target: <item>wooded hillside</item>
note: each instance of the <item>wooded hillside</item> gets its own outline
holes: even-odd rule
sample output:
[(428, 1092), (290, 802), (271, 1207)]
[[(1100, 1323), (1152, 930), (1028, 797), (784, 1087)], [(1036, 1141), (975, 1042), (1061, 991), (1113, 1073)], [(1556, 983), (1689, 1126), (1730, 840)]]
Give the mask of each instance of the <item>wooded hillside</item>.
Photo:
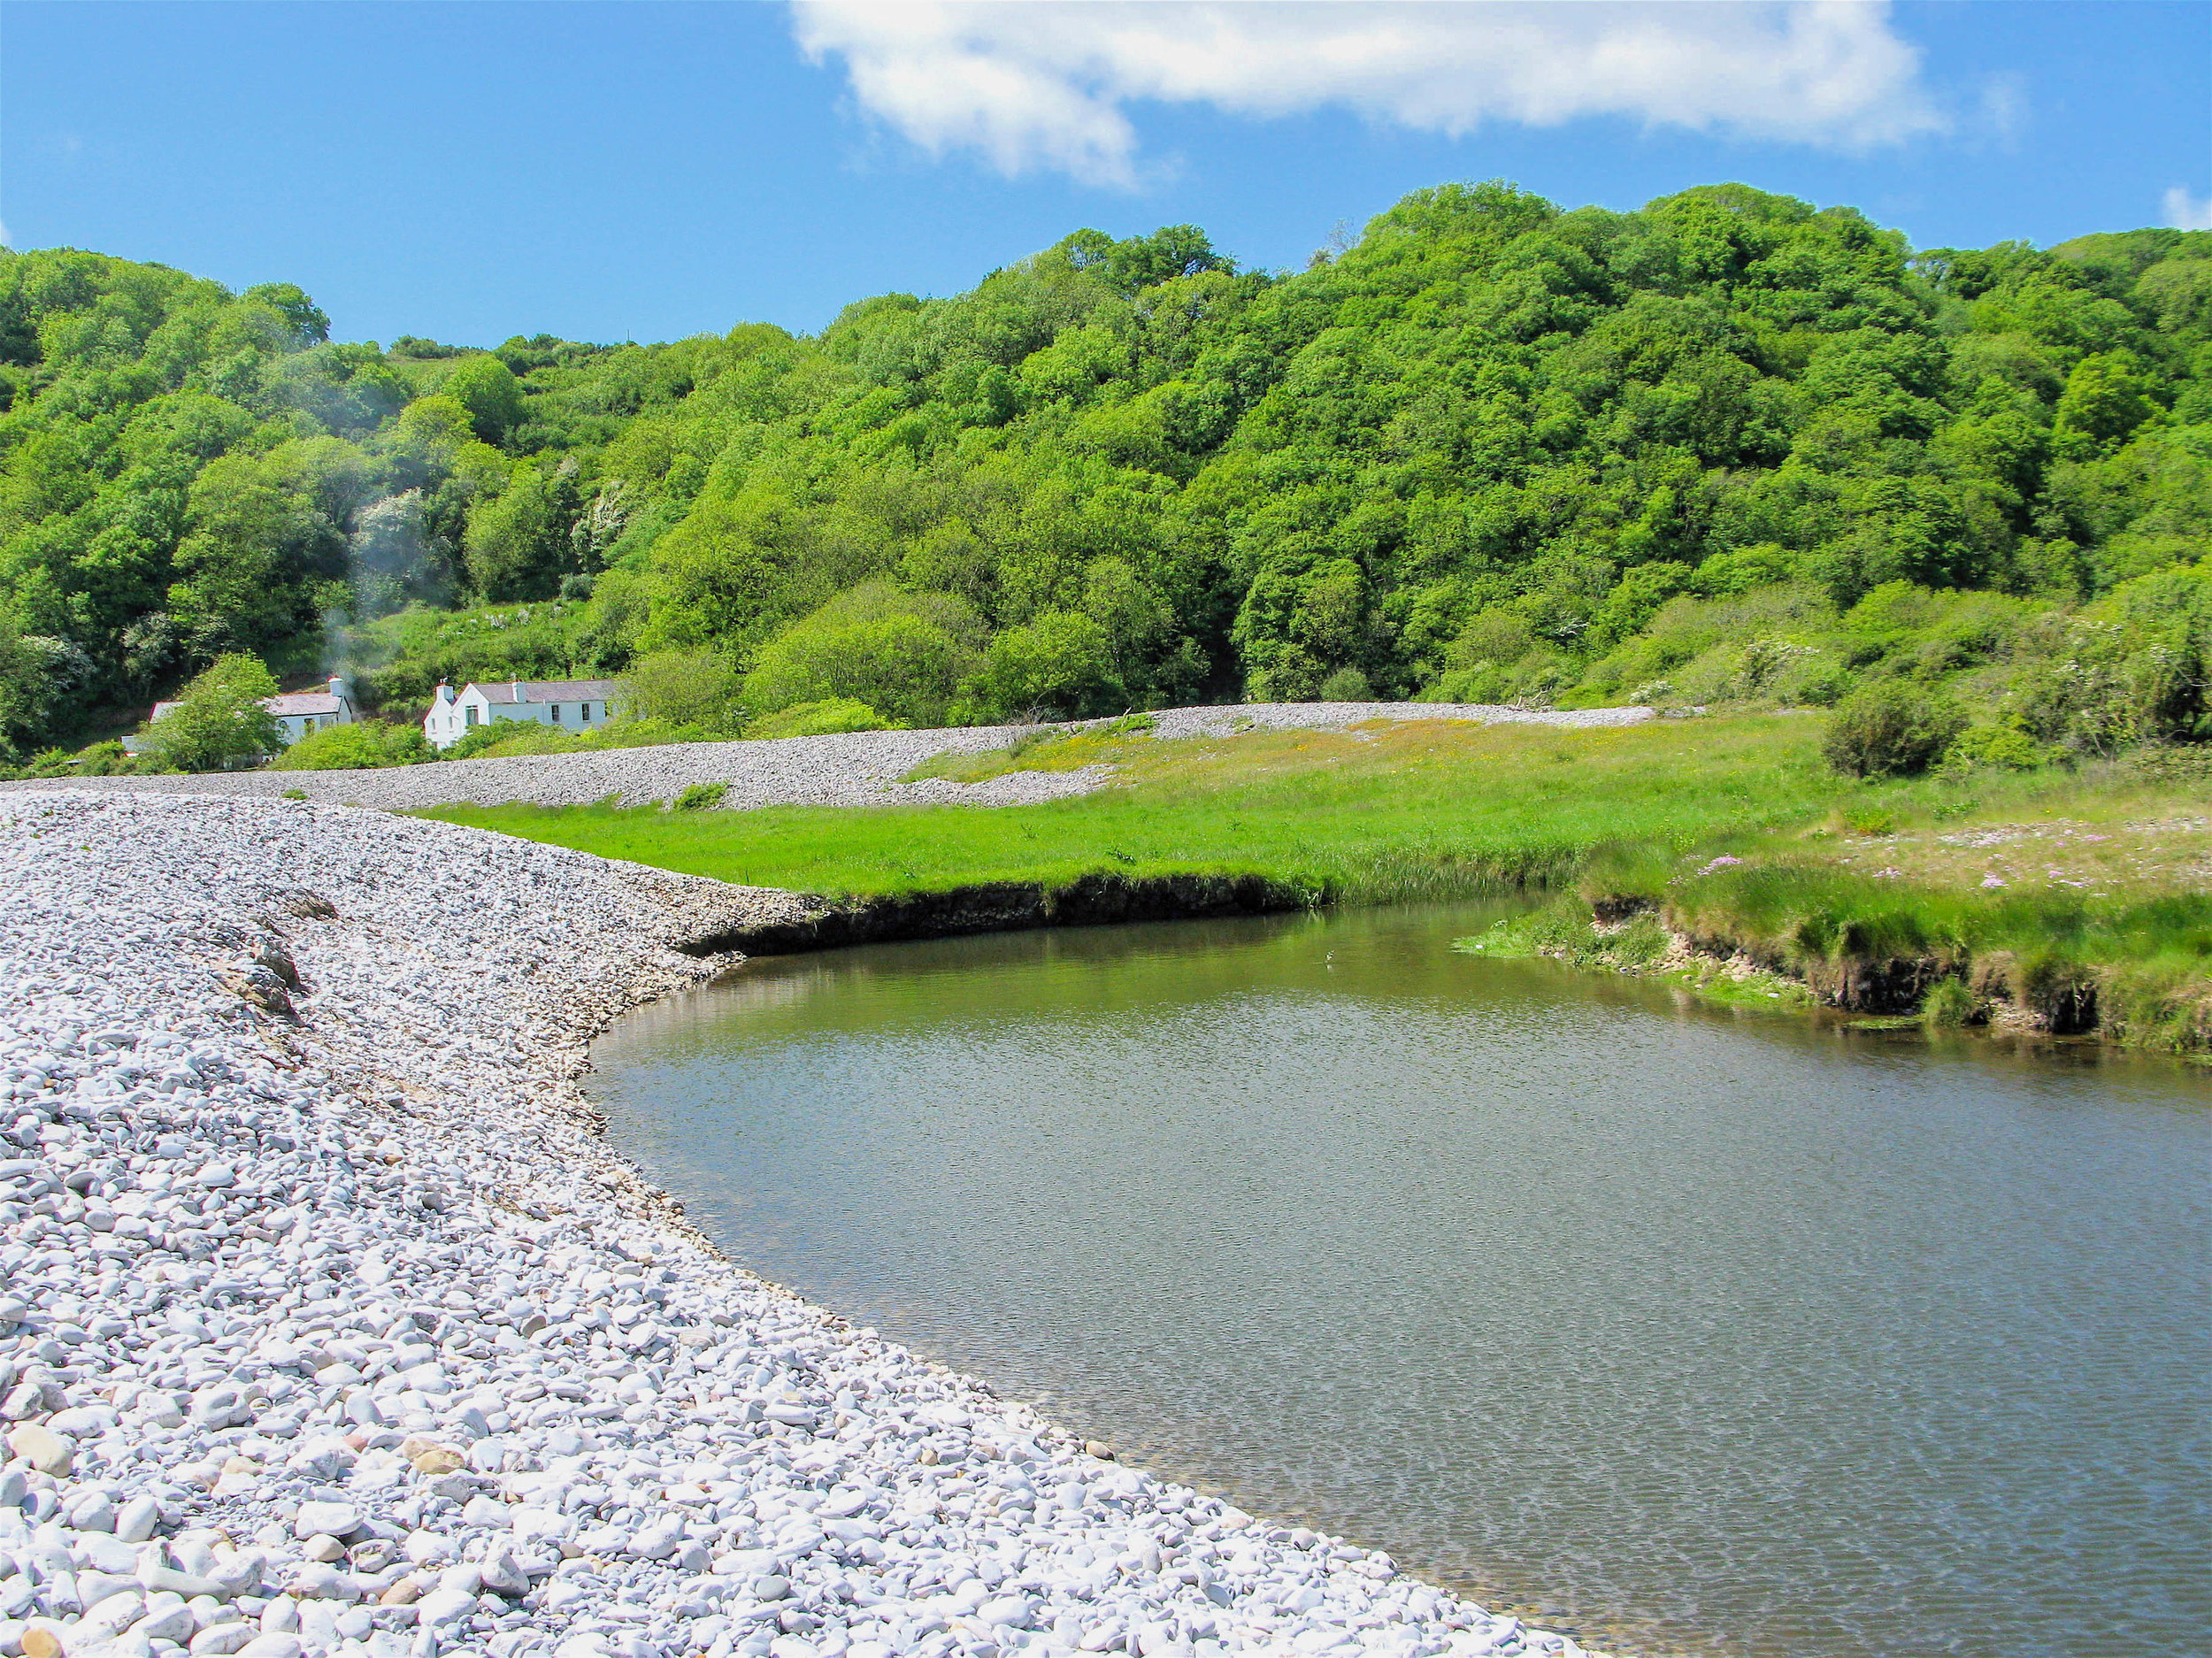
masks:
[(1628, 212), (1569, 211), (1496, 183), (1417, 192), (1301, 273), (1240, 272), (1189, 226), (1123, 242), (1084, 230), (952, 299), (864, 299), (811, 339), (760, 324), (660, 346), (577, 344), (537, 334), (480, 352), (418, 340), (339, 344), (308, 296), (282, 283), (234, 293), (173, 270), (66, 249), (0, 256), (0, 733), (15, 756), (119, 722), (223, 651), (256, 651), (285, 674), (342, 665), (395, 707), (422, 699), (439, 675), (607, 672), (669, 652), (726, 662), (751, 711), (844, 696), (911, 722), (1245, 697), (1829, 702), (1868, 675), (1961, 679), (2039, 742), (2202, 736), (2212, 607), (2212, 233), (2143, 229), (2062, 244), (1916, 252), (1856, 212), (1718, 185)]

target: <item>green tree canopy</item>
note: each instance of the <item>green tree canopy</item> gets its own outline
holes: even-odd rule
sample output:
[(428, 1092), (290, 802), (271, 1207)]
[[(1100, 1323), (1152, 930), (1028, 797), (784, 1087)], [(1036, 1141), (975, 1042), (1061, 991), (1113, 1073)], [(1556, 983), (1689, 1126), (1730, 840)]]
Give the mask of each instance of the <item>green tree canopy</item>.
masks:
[[(660, 345), (591, 344), (520, 333), (488, 353), (406, 335), (389, 349), (333, 340), (308, 296), (280, 284), (237, 294), (178, 272), (69, 249), (0, 255), (0, 615), (17, 638), (55, 641), (83, 670), (70, 695), (19, 695), (20, 743), (114, 717), (231, 650), (260, 652), (284, 672), (357, 649), (360, 683), (403, 695), (526, 660), (549, 672), (612, 673), (656, 651), (710, 652), (746, 677), (748, 704), (852, 696), (895, 717), (1309, 695), (1363, 679), (1379, 696), (1620, 697), (1655, 686), (1816, 692), (1907, 670), (1903, 645), (1847, 643), (1825, 629), (1877, 588), (2013, 595), (2070, 615), (2138, 580), (2193, 565), (2212, 541), (2212, 233), (2147, 228), (2037, 247), (1916, 250), (1861, 213), (1726, 184), (1686, 190), (1629, 212), (1561, 207), (1496, 180), (1416, 191), (1299, 273), (1240, 270), (1192, 226), (1121, 240), (1081, 230), (952, 296), (864, 298), (813, 337), (755, 323)], [(1530, 641), (1510, 661), (1455, 644), (1503, 616)], [(2054, 645), (2055, 624), (1976, 658), (1991, 675)], [(861, 590), (904, 595), (862, 619), (833, 608)], [(867, 648), (843, 669), (818, 641), (842, 626)], [(1779, 677), (1707, 656), (1757, 646)], [(522, 649), (503, 620), (510, 604), (536, 607)], [(884, 676), (912, 672), (908, 692), (882, 702)], [(483, 618), (432, 628), (417, 613)], [(1717, 617), (1754, 632), (1721, 641)]]
[(283, 748), (283, 733), (278, 720), (262, 704), (278, 693), (278, 683), (257, 657), (242, 652), (222, 655), (185, 687), (171, 708), (141, 729), (141, 750), (157, 763), (176, 771), (207, 772), (251, 762)]
[(976, 658), (979, 625), (969, 607), (948, 595), (904, 594), (880, 581), (863, 584), (798, 620), (763, 648), (743, 686), (743, 702), (757, 716), (803, 703), (845, 700), (862, 703), (892, 718), (919, 726), (938, 724)]

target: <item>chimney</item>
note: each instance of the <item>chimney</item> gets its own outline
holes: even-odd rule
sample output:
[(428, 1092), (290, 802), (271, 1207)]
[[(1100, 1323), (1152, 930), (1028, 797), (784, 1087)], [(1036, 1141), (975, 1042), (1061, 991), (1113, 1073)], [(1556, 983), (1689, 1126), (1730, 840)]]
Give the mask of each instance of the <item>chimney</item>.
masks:
[(328, 693), (334, 697), (350, 701), (350, 688), (347, 680), (341, 675), (333, 675), (328, 681)]

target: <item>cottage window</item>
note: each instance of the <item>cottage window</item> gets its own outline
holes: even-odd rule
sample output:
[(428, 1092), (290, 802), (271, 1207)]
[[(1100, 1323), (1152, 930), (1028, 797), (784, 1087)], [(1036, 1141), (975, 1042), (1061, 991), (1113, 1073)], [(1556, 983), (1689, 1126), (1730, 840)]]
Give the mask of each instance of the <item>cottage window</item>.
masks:
[(467, 705), (465, 713), (465, 724), (472, 727), (477, 725), (479, 710), (475, 705)]
[(561, 718), (562, 705), (555, 704), (550, 706), (550, 718), (554, 723), (558, 723)]

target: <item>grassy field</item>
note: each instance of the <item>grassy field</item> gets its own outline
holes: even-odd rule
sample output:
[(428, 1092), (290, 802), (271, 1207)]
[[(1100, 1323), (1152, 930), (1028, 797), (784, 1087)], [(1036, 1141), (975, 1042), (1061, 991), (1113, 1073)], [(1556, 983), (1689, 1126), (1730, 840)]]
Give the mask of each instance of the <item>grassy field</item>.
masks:
[[(1216, 741), (1162, 741), (1134, 733), (1039, 742), (1013, 763), (1034, 770), (1113, 763), (1117, 786), (1087, 796), (1024, 807), (786, 808), (733, 813), (603, 806), (448, 808), (433, 816), (726, 880), (860, 897), (988, 881), (1062, 882), (1087, 873), (1256, 872), (1333, 902), (1367, 902), (1457, 896), (1565, 878), (1601, 846), (1620, 841), (1687, 845), (1800, 821), (1829, 807), (1840, 786), (1821, 768), (1811, 720), (1769, 716), (1734, 721), (1671, 722), (1598, 730), (1393, 721), (1340, 733), (1255, 732)], [(919, 769), (929, 775), (987, 775), (1009, 764), (990, 755)]]

